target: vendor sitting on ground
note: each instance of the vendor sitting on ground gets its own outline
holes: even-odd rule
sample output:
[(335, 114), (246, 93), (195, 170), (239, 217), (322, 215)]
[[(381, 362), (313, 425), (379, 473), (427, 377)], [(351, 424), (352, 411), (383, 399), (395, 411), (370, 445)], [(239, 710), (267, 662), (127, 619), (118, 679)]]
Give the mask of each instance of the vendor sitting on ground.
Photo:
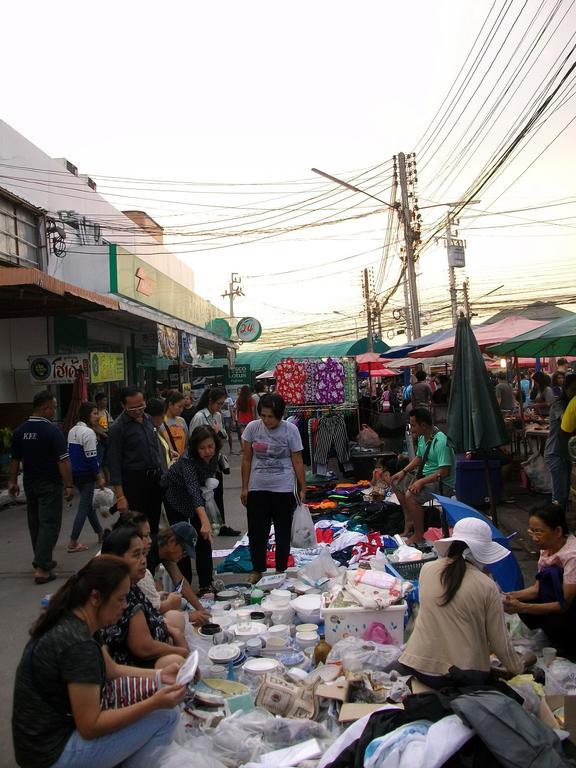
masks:
[(184, 618), (182, 612), (170, 611), (162, 616), (144, 595), (137, 585), (146, 573), (146, 563), (144, 543), (136, 528), (123, 527), (113, 531), (105, 538), (102, 549), (102, 554), (116, 555), (129, 565), (131, 586), (126, 599), (126, 606), (120, 619), (98, 634), (99, 643), (106, 646), (113, 660), (120, 664), (128, 664), (133, 666), (160, 669), (174, 662), (181, 664), (189, 653), (184, 636)]
[[(137, 512), (129, 512), (120, 516), (113, 529), (128, 526), (136, 527), (144, 544), (144, 552), (148, 566), (145, 576), (138, 582), (138, 586), (156, 610), (163, 614), (173, 610), (181, 611), (183, 597), (195, 610), (188, 610), (188, 620), (194, 623), (206, 623), (209, 619), (209, 614), (203, 607), (200, 601), (188, 582), (179, 570), (177, 563), (184, 552), (189, 555), (193, 552), (196, 533), (191, 525), (184, 523), (160, 531), (158, 535), (151, 536), (150, 526), (146, 516)], [(157, 591), (154, 577), (161, 562), (164, 566), (177, 591), (171, 592)]]
[[(448, 446), (446, 435), (433, 426), (431, 412), (426, 408), (415, 408), (410, 414), (411, 433), (418, 439), (416, 457), (390, 479), (404, 513), (405, 521), (403, 536), (409, 536), (407, 544), (422, 543), (425, 527), (425, 515), (424, 504), (431, 500), (433, 492), (451, 497), (455, 484), (455, 456), (453, 450)], [(415, 471), (415, 476), (409, 477)]]
[[(69, 579), (51, 598), (48, 606), (31, 630), (31, 636), (16, 672), (12, 724), (16, 761), (21, 766), (53, 766), (57, 768), (91, 768), (123, 764), (126, 768), (162, 764), (158, 749), (171, 743), (180, 718), (177, 705), (186, 695), (185, 686), (175, 685), (177, 666), (167, 667), (161, 673), (115, 664), (94, 638), (95, 633), (119, 619), (130, 587), (130, 566), (116, 557), (100, 556), (93, 559)], [(120, 677), (152, 678), (165, 685), (146, 700), (120, 708), (103, 710), (101, 701), (104, 684)]]
[(485, 521), (475, 518), (463, 518), (454, 525), (452, 537), (434, 542), (440, 558), (423, 566), (419, 580), (420, 607), (413, 632), (399, 660), (403, 673), (412, 673), (429, 687), (440, 688), (455, 682), (469, 680), (470, 684), (487, 682), (491, 667), (490, 653), (494, 653), (511, 674), (517, 674), (524, 670), (524, 662), (514, 651), (506, 627), (501, 595), (497, 586), (490, 576), (482, 571), (483, 566), (499, 562), (510, 554), (509, 550), (492, 540), (490, 526)]
[(567, 522), (562, 508), (554, 504), (550, 504), (534, 512), (529, 517), (528, 533), (540, 550), (536, 580), (533, 585), (526, 589), (508, 593), (505, 597), (504, 608), (507, 613), (518, 613), (523, 623), (532, 629), (542, 628), (561, 655), (572, 657), (576, 655), (576, 565), (576, 537), (568, 532)]

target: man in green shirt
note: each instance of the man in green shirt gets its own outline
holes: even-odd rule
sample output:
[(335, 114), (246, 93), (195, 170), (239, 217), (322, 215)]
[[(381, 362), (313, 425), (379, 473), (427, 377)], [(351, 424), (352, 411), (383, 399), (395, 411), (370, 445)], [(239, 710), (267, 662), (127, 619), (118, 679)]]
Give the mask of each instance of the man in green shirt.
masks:
[[(424, 506), (432, 497), (433, 492), (451, 497), (455, 484), (455, 456), (453, 450), (447, 443), (446, 435), (433, 426), (431, 412), (425, 408), (415, 408), (410, 415), (411, 434), (418, 438), (416, 457), (402, 470), (392, 477), (391, 481), (404, 512), (405, 520), (405, 527), (402, 535), (409, 536), (408, 545), (423, 542), (425, 512)], [(416, 473), (415, 477), (406, 479), (412, 472)], [(396, 485), (402, 482), (402, 490)], [(413, 535), (409, 534), (413, 528)]]

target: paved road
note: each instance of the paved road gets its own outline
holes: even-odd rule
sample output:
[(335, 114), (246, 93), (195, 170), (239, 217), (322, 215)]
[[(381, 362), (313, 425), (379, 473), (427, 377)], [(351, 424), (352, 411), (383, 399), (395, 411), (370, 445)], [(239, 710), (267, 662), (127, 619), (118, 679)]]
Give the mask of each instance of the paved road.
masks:
[[(13, 754), (10, 725), (14, 674), (27, 638), (28, 630), (40, 611), (40, 600), (46, 592), (53, 592), (75, 571), (99, 550), (96, 538), (87, 522), (80, 540), (91, 546), (88, 552), (72, 555), (65, 551), (76, 507), (64, 510), (62, 530), (55, 553), (55, 558), (59, 565), (56, 570), (60, 578), (46, 586), (38, 586), (33, 583), (32, 556), (26, 522), (25, 505), (14, 505), (0, 511), (0, 516), (2, 535), (0, 539), (0, 601), (2, 636), (0, 667), (0, 768), (12, 768), (16, 765)], [(230, 456), (231, 474), (224, 478), (226, 519), (228, 524), (238, 530), (246, 532), (246, 513), (240, 502), (240, 485), (239, 456)], [(235, 540), (227, 538), (215, 538), (214, 549), (231, 548)]]
[[(2, 618), (2, 652), (0, 664), (0, 768), (11, 768), (15, 765), (10, 732), (11, 704), (14, 672), (27, 638), (28, 629), (40, 611), (40, 600), (47, 591), (54, 591), (98, 549), (94, 534), (87, 524), (82, 537), (83, 542), (91, 545), (90, 552), (72, 555), (66, 553), (67, 538), (71, 529), (74, 507), (65, 510), (62, 531), (55, 554), (60, 578), (46, 587), (34, 585), (32, 578), (31, 552), (26, 524), (25, 506), (19, 505), (0, 510), (2, 533), (0, 541), (0, 602)], [(499, 507), (500, 525), (507, 533), (518, 530), (519, 534), (514, 541), (514, 548), (526, 578), (531, 579), (534, 575), (536, 558), (526, 534), (528, 510), (542, 501), (542, 497), (535, 497), (516, 487), (510, 489), (517, 497), (518, 504)], [(239, 499), (240, 487), (239, 456), (234, 454), (231, 458), (231, 474), (224, 479), (226, 516), (229, 525), (244, 532), (246, 528), (246, 515)], [(230, 548), (234, 540), (217, 538), (214, 544), (216, 549)]]

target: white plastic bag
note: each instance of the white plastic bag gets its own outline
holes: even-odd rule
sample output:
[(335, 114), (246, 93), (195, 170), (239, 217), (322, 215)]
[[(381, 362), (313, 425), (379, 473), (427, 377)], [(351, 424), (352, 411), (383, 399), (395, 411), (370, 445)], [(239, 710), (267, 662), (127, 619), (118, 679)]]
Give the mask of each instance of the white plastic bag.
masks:
[(304, 548), (309, 549), (317, 546), (315, 529), (309, 508), (303, 504), (299, 504), (294, 511), (292, 524), (291, 541), (292, 546), (299, 548)]
[(551, 492), (551, 482), (550, 475), (543, 456), (539, 453), (534, 453), (525, 461), (521, 464), (527, 476), (533, 491), (537, 493), (547, 494)]
[(341, 569), (339, 565), (331, 556), (328, 548), (323, 548), (320, 552), (319, 556), (312, 560), (299, 570), (298, 577), (301, 581), (315, 588), (326, 585), (326, 582), (339, 576)]
[(215, 478), (208, 478), (205, 485), (201, 490), (205, 503), (205, 510), (212, 527), (214, 534), (217, 535), (222, 525), (222, 520), (220, 511), (215, 501), (214, 495), (215, 489), (219, 486), (219, 481)]
[(99, 514), (104, 518), (110, 516), (110, 508), (114, 505), (116, 500), (115, 495), (112, 489), (107, 487), (103, 488), (95, 489), (93, 496), (93, 503), (92, 501), (94, 511)]

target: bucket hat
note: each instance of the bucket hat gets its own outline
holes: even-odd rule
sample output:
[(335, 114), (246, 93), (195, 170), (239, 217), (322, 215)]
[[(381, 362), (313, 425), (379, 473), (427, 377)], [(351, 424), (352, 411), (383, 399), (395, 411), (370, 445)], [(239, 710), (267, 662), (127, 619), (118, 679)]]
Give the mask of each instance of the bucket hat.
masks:
[(442, 539), (435, 542), (435, 547), (440, 557), (446, 556), (450, 546), (455, 541), (461, 541), (467, 544), (475, 560), (480, 563), (488, 565), (501, 561), (511, 553), (508, 549), (492, 540), (492, 531), (487, 522), (473, 517), (469, 517), (458, 520), (453, 529), (451, 537)]

